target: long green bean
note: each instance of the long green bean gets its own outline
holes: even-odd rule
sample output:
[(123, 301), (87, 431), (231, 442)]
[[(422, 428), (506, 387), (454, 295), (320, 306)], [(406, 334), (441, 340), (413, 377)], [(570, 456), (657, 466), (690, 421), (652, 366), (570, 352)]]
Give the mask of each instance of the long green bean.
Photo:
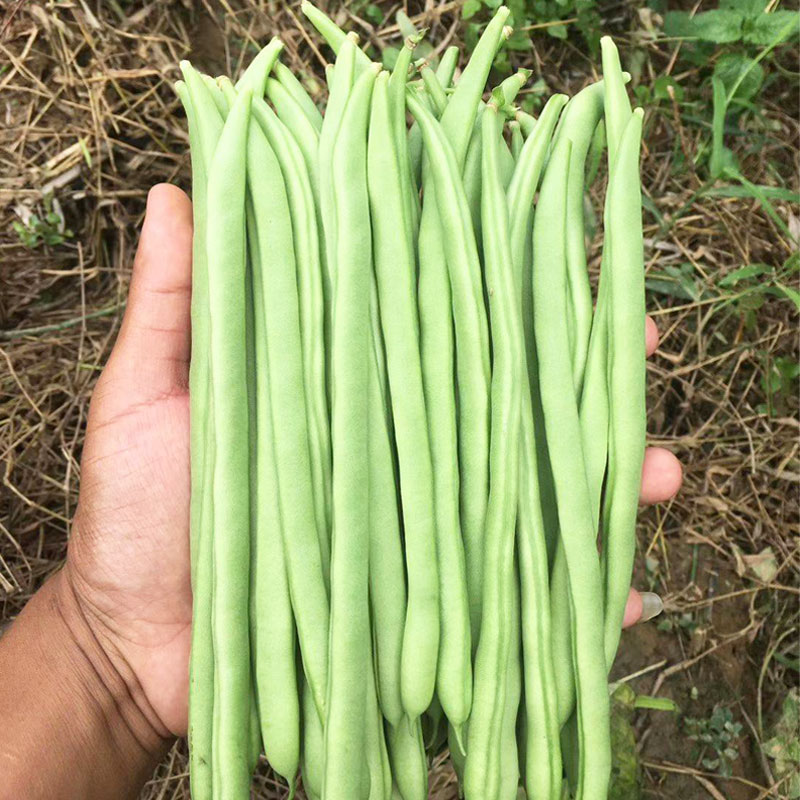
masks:
[(247, 89), (239, 95), (225, 123), (208, 173), (208, 221), (206, 247), (208, 260), (212, 388), (215, 413), (215, 458), (213, 474), (214, 529), (226, 533), (213, 539), (214, 563), (213, 633), (218, 682), (214, 689), (220, 704), (215, 708), (212, 752), (214, 797), (247, 797), (250, 775), (248, 762), (250, 683), (248, 606), (250, 541), (249, 508), (249, 467), (247, 375), (243, 343), (245, 339), (245, 282), (246, 264), (245, 241), (245, 158), (251, 94)]
[(316, 526), (318, 532), (323, 573), (328, 584), (330, 565), (330, 544), (329, 540), (331, 475), (330, 436), (325, 383), (325, 352), (321, 266), (319, 249), (320, 241), (310, 180), (299, 148), (281, 121), (263, 100), (255, 98), (252, 113), (264, 132), (278, 160), (285, 183), (290, 211), (297, 269), (304, 392), (307, 415)]
[(583, 462), (580, 427), (572, 380), (564, 309), (566, 302), (566, 196), (571, 144), (568, 139), (562, 139), (554, 151), (547, 168), (534, 221), (533, 244), (534, 266), (533, 281), (535, 342), (541, 378), (540, 390), (557, 502), (561, 536), (569, 572), (572, 643), (572, 656), (575, 666), (580, 746), (580, 766), (577, 795), (582, 800), (606, 798), (610, 769), (609, 711), (601, 626), (599, 622), (596, 599), (601, 593), (600, 565), (594, 547), (595, 537), (589, 493)]
[(288, 67), (278, 60), (274, 66), (273, 70), (278, 81), (294, 99), (300, 107), (308, 120), (317, 131), (321, 130), (323, 120), (322, 115), (314, 102), (300, 81)]
[[(458, 725), (469, 715), (470, 657), (467, 610), (463, 582), (463, 564), (459, 563), (460, 540), (452, 535), (443, 540), (436, 528), (432, 470), (419, 343), (419, 324), (416, 311), (414, 256), (406, 234), (400, 168), (397, 157), (388, 90), (389, 73), (382, 73), (377, 79), (373, 95), (368, 148), (368, 175), (373, 228), (373, 248), (389, 380), (393, 399), (392, 408), (399, 466), (408, 582), (408, 598), (403, 644), (402, 679), (406, 696), (416, 694), (421, 685), (422, 703), (430, 693), (429, 676), (437, 676)], [(440, 608), (450, 633), (440, 644)], [(446, 662), (437, 672), (437, 658), (441, 653)]]
[[(348, 35), (325, 14), (309, 2), (305, 1), (301, 5), (301, 11), (317, 30), (337, 56)], [(358, 47), (355, 55), (358, 64), (357, 73), (369, 68), (372, 63), (367, 55)]]
[(279, 38), (275, 37), (257, 54), (236, 84), (237, 93), (249, 89), (254, 97), (263, 97), (267, 77), (272, 70), (284, 46), (283, 42)]
[(485, 543), (480, 636), (476, 654), (473, 710), (469, 727), (464, 782), (467, 798), (500, 798), (504, 725), (506, 721), (508, 663), (513, 632), (514, 535), (518, 497), (522, 346), (521, 314), (517, 301), (508, 232), (508, 208), (499, 172), (499, 155), (502, 132), (502, 118), (494, 99), (484, 110), (482, 125), (483, 157), (482, 181), (483, 185), (482, 213), (484, 236), (484, 254), (493, 336), (493, 357), (491, 387), (491, 417), (490, 480)]
[(303, 370), (303, 359), (294, 244), (288, 196), (279, 163), (261, 127), (253, 124), (248, 139), (248, 184), (256, 218), (260, 263), (253, 265), (263, 299), (263, 314), (266, 320), (268, 378), (285, 556), (292, 604), (296, 621), (304, 669), (322, 720), (325, 715), (325, 695), (327, 683), (327, 635), (329, 608), (316, 523)]
[(609, 336), (609, 395), (610, 415), (609, 460), (603, 512), (603, 562), (605, 585), (605, 643), (606, 663), (610, 666), (616, 654), (630, 582), (636, 545), (635, 526), (646, 434), (645, 381), (644, 275), (641, 226), (641, 199), (638, 166), (643, 112), (637, 108), (627, 123), (617, 150), (615, 166), (610, 179), (607, 203), (611, 254)]
[[(489, 386), (490, 378), (488, 328), (478, 254), (465, 193), (459, 177), (455, 153), (445, 137), (443, 127), (413, 94), (408, 94), (409, 108), (420, 125), (425, 143), (427, 162), (436, 197), (448, 198), (447, 202), (437, 203), (437, 216), (427, 215), (432, 225), (439, 218), (443, 230), (439, 244), (447, 266), (451, 291), (458, 384), (458, 440), (461, 477), (461, 519), (465, 552), (466, 573), (473, 641), (477, 641), (480, 613), (484, 526), (488, 493), (489, 411)], [(425, 204), (423, 204), (423, 226), (426, 218)], [(447, 110), (457, 98), (455, 93)]]
[(331, 579), (330, 661), (325, 732), (325, 756), (323, 794), (327, 800), (352, 800), (361, 794), (365, 702), (364, 678), (369, 637), (368, 580), (369, 520), (368, 429), (362, 422), (368, 418), (369, 375), (371, 238), (366, 169), (366, 138), (371, 94), (378, 67), (365, 71), (356, 82), (347, 102), (333, 153), (334, 201), (337, 229), (337, 269), (334, 287), (332, 400), (333, 484), (333, 537)]
[[(192, 317), (193, 335), (193, 353), (190, 368), (191, 432), (191, 498), (190, 513), (192, 582), (194, 591), (189, 704), (190, 778), (192, 789), (198, 800), (210, 800), (212, 791), (211, 758), (214, 665), (211, 621), (213, 581), (213, 516), (210, 477), (213, 473), (213, 407), (210, 382), (210, 347), (208, 270), (206, 250), (207, 196), (207, 154), (203, 148), (203, 132), (208, 141), (208, 153), (213, 155), (215, 141), (222, 129), (222, 121), (212, 108), (211, 121), (215, 132), (204, 130), (187, 84), (180, 81), (175, 87), (187, 113), (191, 146), (193, 182), (193, 213), (194, 219)], [(184, 72), (192, 68), (182, 64)]]

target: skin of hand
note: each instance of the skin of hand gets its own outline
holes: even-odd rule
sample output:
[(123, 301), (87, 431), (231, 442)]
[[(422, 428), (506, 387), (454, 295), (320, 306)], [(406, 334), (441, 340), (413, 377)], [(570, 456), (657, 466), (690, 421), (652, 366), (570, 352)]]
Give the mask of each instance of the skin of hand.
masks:
[[(192, 602), (189, 566), (189, 369), (192, 220), (190, 200), (179, 188), (165, 184), (152, 188), (132, 277), (127, 308), (119, 336), (92, 398), (82, 462), (80, 497), (63, 578), (86, 620), (114, 667), (140, 690), (146, 715), (164, 734), (182, 735), (187, 729), (188, 669)], [(679, 461), (667, 450), (649, 447), (644, 458), (641, 499), (645, 504), (665, 501), (678, 491), (682, 475)], [(625, 616), (625, 625), (632, 625), (642, 617), (642, 595), (632, 590)], [(647, 318), (647, 355), (654, 353), (659, 340), (655, 324)]]

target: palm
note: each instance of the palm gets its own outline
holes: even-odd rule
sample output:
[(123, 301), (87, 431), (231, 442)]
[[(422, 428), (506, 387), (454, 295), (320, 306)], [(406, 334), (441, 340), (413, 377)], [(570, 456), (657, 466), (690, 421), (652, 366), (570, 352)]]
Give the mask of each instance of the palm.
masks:
[[(161, 722), (174, 733), (183, 733), (187, 723), (187, 694), (192, 602), (189, 565), (189, 407), (186, 384), (188, 347), (188, 279), (191, 227), (175, 240), (174, 221), (163, 226), (171, 241), (171, 248), (152, 247), (158, 258), (149, 277), (144, 233), (126, 318), (118, 342), (93, 396), (82, 463), (81, 490), (67, 570), (96, 633), (120, 669), (131, 671)], [(158, 285), (141, 285), (152, 278)], [(150, 230), (148, 240), (160, 238)], [(178, 200), (188, 204), (182, 193)]]

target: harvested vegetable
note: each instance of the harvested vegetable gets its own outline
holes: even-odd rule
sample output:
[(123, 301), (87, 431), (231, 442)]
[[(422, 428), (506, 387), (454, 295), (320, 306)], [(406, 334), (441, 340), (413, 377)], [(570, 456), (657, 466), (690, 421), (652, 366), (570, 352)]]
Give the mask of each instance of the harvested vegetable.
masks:
[[(423, 33), (409, 32), (389, 73), (321, 11), (305, 1), (301, 9), (332, 51), (325, 112), (280, 58), (283, 44), (273, 38), (236, 81), (209, 78), (184, 61), (176, 90), (186, 110), (192, 159), (195, 226), (193, 291), (191, 559), (194, 606), (190, 676), (190, 772), (192, 795), (199, 800), (246, 800), (258, 749), (294, 793), (299, 785), (311, 800), (425, 800), (429, 759), (448, 746), (466, 800), (564, 799), (605, 800), (612, 759), (607, 681), (617, 648), (633, 563), (637, 501), (645, 438), (644, 280), (638, 163), (643, 113), (630, 107), (616, 47), (602, 40), (603, 79), (571, 98), (555, 94), (536, 119), (514, 105), (531, 74), (522, 69), (486, 93), (492, 63), (510, 31), (508, 9), (500, 5), (459, 75), (459, 50), (448, 47), (438, 64), (413, 58)], [(609, 150), (600, 284), (593, 299), (584, 232), (587, 153), (595, 166), (604, 139)]]

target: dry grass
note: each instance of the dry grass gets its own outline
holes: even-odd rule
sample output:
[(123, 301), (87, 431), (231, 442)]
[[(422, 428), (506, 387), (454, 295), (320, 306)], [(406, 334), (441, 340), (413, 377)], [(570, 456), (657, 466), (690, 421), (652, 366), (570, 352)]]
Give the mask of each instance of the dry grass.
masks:
[[(80, 478), (79, 461), (89, 395), (116, 335), (147, 190), (156, 181), (189, 182), (184, 123), (171, 87), (180, 58), (189, 57), (210, 73), (237, 73), (254, 45), (279, 32), (291, 67), (308, 78), (319, 73), (323, 58), (298, 17), (297, 4), (211, 0), (167, 4), (73, 0), (37, 4), (10, 0), (0, 27), (0, 294), (0, 452), (3, 486), (0, 496), (0, 620), (9, 621), (63, 557)], [(642, 514), (638, 585), (655, 587), (665, 599), (671, 631), (648, 625), (626, 634), (617, 673), (629, 675), (636, 691), (673, 697), (688, 716), (706, 717), (716, 703), (726, 703), (746, 726), (731, 781), (703, 770), (675, 715), (639, 711), (636, 721), (648, 797), (781, 798), (783, 786), (758, 748), (788, 687), (797, 685), (795, 627), (798, 621), (797, 491), (800, 480), (796, 383), (778, 398), (770, 416), (763, 412), (765, 376), (781, 358), (798, 360), (797, 313), (790, 302), (770, 293), (747, 315), (740, 287), (719, 288), (719, 279), (745, 264), (762, 263), (779, 270), (793, 250), (792, 242), (753, 199), (695, 196), (704, 181), (692, 161), (709, 137), (706, 127), (687, 123), (678, 107), (663, 102), (650, 113), (643, 173), (645, 187), (663, 221), (647, 214), (648, 270), (691, 264), (699, 300), (651, 294), (648, 304), (662, 331), (662, 346), (650, 366), (650, 438), (674, 450), (685, 464), (685, 487), (676, 500)], [(760, 98), (764, 124), (753, 118), (734, 144), (748, 178), (755, 183), (798, 188), (797, 97), (791, 73), (774, 81)], [(593, 62), (577, 47), (535, 31), (532, 51), (517, 60), (545, 78), (550, 90), (574, 91), (594, 76)], [(75, 237), (55, 248), (26, 249), (12, 229), (12, 222), (42, 208), (45, 191), (52, 190)], [(626, 53), (643, 53), (642, 84), (663, 73), (677, 75), (677, 44), (652, 42), (622, 7), (612, 22)], [(188, 798), (184, 745), (174, 749), (142, 796), (146, 798)], [(459, 41), (458, 3), (411, 4), (438, 43)], [(340, 8), (340, 21), (376, 44), (397, 42), (396, 27), (377, 35), (369, 24)], [(284, 797), (266, 771), (259, 776), (257, 797)], [(437, 797), (456, 796), (445, 770), (436, 771)], [(798, 221), (786, 203), (773, 201), (779, 215), (797, 233)], [(759, 578), (757, 554), (774, 556), (774, 569)], [(690, 71), (679, 77), (703, 102), (697, 74)], [(796, 52), (781, 56), (782, 70), (795, 69)], [(380, 3), (390, 18), (398, 4)]]

